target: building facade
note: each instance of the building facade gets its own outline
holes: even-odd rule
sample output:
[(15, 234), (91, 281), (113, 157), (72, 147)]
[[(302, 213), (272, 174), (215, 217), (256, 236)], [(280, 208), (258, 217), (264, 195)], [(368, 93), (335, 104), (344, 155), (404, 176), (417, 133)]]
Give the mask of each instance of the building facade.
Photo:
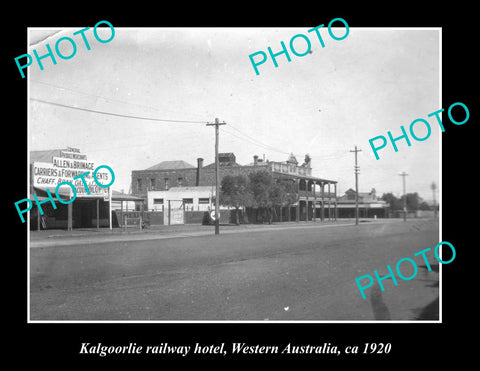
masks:
[[(311, 160), (307, 154), (304, 161), (301, 165), (292, 154), (285, 162), (271, 161), (261, 159), (257, 156), (253, 156), (253, 162), (246, 165), (241, 165), (236, 162), (236, 156), (232, 153), (219, 153), (219, 165), (220, 179), (227, 175), (247, 175), (253, 172), (264, 170), (270, 173), (274, 180), (287, 180), (292, 182), (297, 201), (293, 204), (278, 208), (277, 221), (305, 221), (319, 219), (323, 220), (336, 218), (337, 197), (336, 193), (337, 187), (337, 181), (312, 176)], [(182, 160), (172, 161), (165, 161), (144, 170), (132, 170), (132, 193), (138, 197), (149, 200), (148, 194), (154, 192), (167, 191), (173, 187), (182, 189), (186, 192), (188, 187), (214, 187), (216, 178), (215, 162), (204, 166), (203, 158), (198, 158), (196, 167)], [(147, 202), (149, 209), (151, 203)]]
[[(30, 211), (30, 228), (34, 230), (47, 229), (55, 229), (92, 228), (109, 227), (111, 222), (109, 210), (110, 206), (109, 188), (102, 188), (95, 184), (92, 174), (96, 167), (103, 164), (94, 162), (77, 148), (68, 147), (64, 149), (56, 149), (30, 152), (30, 195), (35, 195), (41, 203), (42, 214), (36, 204)], [(64, 204), (58, 200), (55, 190), (62, 182), (69, 182), (75, 185), (76, 193), (74, 201)], [(58, 194), (64, 202), (72, 198), (72, 189), (68, 186), (59, 186)], [(85, 172), (90, 173), (83, 177), (88, 188), (87, 192), (82, 180), (74, 178)], [(107, 179), (110, 173), (105, 173)]]
[(186, 186), (184, 187), (173, 187), (165, 191), (147, 191), (147, 211), (163, 211), (174, 203), (179, 204), (187, 211), (211, 211), (213, 200), (215, 193), (215, 186)]

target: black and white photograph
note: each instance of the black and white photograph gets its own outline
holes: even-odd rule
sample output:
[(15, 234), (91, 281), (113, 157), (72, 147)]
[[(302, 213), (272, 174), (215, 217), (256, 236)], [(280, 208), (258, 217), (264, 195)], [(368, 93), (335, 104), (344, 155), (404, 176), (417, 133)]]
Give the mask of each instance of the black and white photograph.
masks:
[[(29, 143), (30, 189), (39, 201), (29, 210), (30, 260), (30, 321), (440, 321), (440, 281), (438, 251), (441, 202), (440, 164), (441, 128), (433, 112), (440, 110), (441, 29), (435, 28), (354, 28), (340, 18), (318, 28), (116, 28), (108, 22), (89, 29), (29, 29), (30, 46), (42, 59), (29, 67)], [(460, 115), (462, 106), (451, 108)]]

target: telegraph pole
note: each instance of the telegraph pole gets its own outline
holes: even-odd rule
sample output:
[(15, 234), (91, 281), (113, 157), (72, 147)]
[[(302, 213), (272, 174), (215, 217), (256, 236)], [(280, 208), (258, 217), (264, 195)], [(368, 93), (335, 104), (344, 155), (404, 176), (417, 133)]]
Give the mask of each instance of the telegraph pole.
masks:
[(355, 165), (354, 169), (355, 175), (355, 190), (356, 194), (355, 197), (356, 211), (355, 216), (356, 214), (356, 225), (358, 225), (359, 221), (358, 199), (358, 181), (359, 167), (357, 163), (357, 153), (362, 151), (361, 149), (357, 149), (357, 146), (355, 146), (355, 150), (350, 150), (350, 152), (354, 152), (355, 154)]
[(215, 126), (215, 157), (216, 179), (216, 183), (215, 206), (215, 234), (218, 235), (219, 233), (219, 186), (220, 182), (219, 165), (218, 153), (219, 143), (219, 125), (226, 125), (226, 122), (220, 123), (218, 118), (215, 118), (215, 123), (207, 123), (206, 126)]
[(406, 188), (406, 181), (405, 177), (409, 175), (408, 174), (404, 172), (400, 173), (402, 174), (398, 174), (403, 177), (403, 185), (404, 203), (404, 222), (406, 222), (407, 214), (407, 205)]
[(435, 196), (435, 191), (437, 187), (435, 183), (436, 182), (432, 182), (431, 187), (433, 195), (433, 201), (434, 215), (434, 219), (438, 218), (437, 217), (436, 201)]

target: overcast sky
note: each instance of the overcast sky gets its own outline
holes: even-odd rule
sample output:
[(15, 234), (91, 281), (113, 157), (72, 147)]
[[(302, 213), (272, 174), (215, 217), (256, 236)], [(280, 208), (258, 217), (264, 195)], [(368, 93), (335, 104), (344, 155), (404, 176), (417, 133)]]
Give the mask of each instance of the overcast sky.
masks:
[[(391, 145), (379, 152), (380, 160), (375, 158), (367, 140), (391, 130), (394, 136), (401, 136), (400, 125), (408, 129), (411, 122), (441, 108), (440, 91), (440, 29), (373, 29), (351, 28), (347, 38), (338, 42), (330, 38), (325, 28), (321, 32), (326, 46), (322, 48), (315, 34), (306, 32), (313, 25), (302, 28), (115, 28), (115, 38), (105, 45), (96, 41), (91, 30), (85, 32), (92, 50), (87, 51), (80, 36), (71, 34), (82, 28), (59, 30), (29, 28), (30, 54), (34, 47), (40, 55), (46, 54), (46, 42), (53, 48), (58, 37), (68, 36), (77, 41), (77, 54), (69, 60), (58, 59), (55, 66), (46, 57), (43, 71), (34, 63), (29, 69), (29, 149), (39, 150), (76, 147), (97, 163), (110, 165), (117, 175), (113, 189), (129, 191), (132, 171), (147, 168), (162, 161), (183, 160), (195, 166), (197, 157), (205, 158), (205, 165), (214, 161), (214, 128), (201, 123), (155, 122), (70, 109), (32, 100), (37, 99), (70, 106), (124, 115), (188, 121), (211, 122), (217, 117), (228, 124), (220, 130), (220, 152), (235, 152), (238, 164), (249, 164), (255, 154), (270, 160), (284, 161), (292, 151), (302, 163), (306, 152), (312, 157), (313, 175), (338, 181), (339, 194), (355, 186), (353, 149), (356, 144), (363, 151), (358, 154), (360, 192), (376, 188), (378, 194), (392, 192), (398, 196), (402, 193), (402, 178), (397, 174), (407, 171), (407, 192), (417, 192), (425, 199), (432, 199), (431, 182), (439, 183), (439, 165), (440, 129), (431, 118), (432, 133), (429, 139), (407, 146), (405, 141), (398, 142), (399, 152), (394, 152)], [(277, 57), (278, 68), (269, 60), (259, 67), (260, 75), (256, 75), (248, 56), (258, 51), (280, 51), (280, 40), (288, 46), (291, 37), (300, 33), (310, 36), (313, 52), (301, 58), (291, 54), (290, 64), (284, 56)], [(107, 39), (111, 31), (100, 30), (100, 36)], [(69, 55), (68, 43), (63, 42), (63, 53)], [(425, 133), (419, 125), (417, 136)], [(298, 49), (304, 48), (299, 38)], [(345, 30), (336, 30), (341, 36)]]

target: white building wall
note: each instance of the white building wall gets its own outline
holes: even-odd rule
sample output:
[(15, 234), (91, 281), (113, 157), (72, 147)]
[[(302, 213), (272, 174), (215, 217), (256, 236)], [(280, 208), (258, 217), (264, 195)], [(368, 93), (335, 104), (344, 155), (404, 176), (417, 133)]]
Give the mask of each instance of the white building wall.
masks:
[[(175, 202), (175, 204), (179, 204), (179, 201), (184, 203), (185, 210), (204, 211), (208, 211), (212, 209), (212, 198), (215, 193), (215, 188), (202, 186), (198, 187), (173, 187), (166, 191), (147, 191), (147, 209), (150, 211), (162, 211), (164, 207), (167, 210), (169, 201)], [(155, 203), (154, 199), (163, 199), (163, 204)], [(191, 199), (192, 203), (191, 203), (185, 201)], [(202, 199), (202, 203), (200, 199)]]

